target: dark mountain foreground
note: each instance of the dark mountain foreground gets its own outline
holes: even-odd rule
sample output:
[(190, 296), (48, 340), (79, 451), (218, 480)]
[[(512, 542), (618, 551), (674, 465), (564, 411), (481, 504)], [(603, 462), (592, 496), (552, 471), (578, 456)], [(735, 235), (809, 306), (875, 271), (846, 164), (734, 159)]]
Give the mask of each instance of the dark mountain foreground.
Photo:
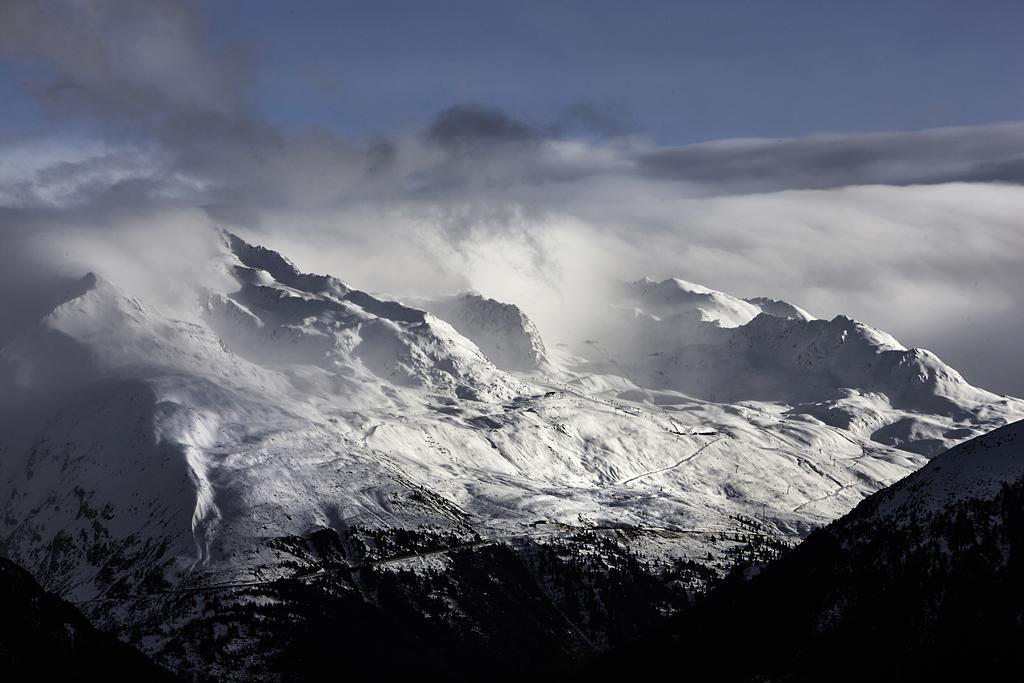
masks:
[(91, 626), (76, 608), (42, 589), (27, 572), (5, 558), (0, 558), (0, 599), (4, 607), (0, 621), (0, 679), (6, 681), (95, 680), (101, 677), (111, 680), (140, 681), (170, 681), (175, 679), (136, 650)]
[(669, 672), (674, 680), (770, 681), (825, 680), (1018, 680), (1024, 657), (1024, 425), (1019, 421), (944, 452), (919, 472), (869, 498), (840, 520), (812, 534), (804, 543), (753, 578), (736, 573), (708, 597), (681, 613), (656, 635), (617, 650), (592, 664), (583, 678), (599, 680), (628, 676), (634, 680), (654, 680)]

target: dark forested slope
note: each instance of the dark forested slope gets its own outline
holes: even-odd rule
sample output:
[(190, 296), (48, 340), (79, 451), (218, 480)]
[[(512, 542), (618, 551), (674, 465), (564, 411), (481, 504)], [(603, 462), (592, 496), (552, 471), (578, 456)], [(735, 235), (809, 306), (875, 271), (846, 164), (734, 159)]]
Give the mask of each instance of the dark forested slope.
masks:
[(27, 572), (5, 558), (0, 558), (0, 604), (4, 605), (0, 618), (0, 679), (5, 681), (80, 680), (95, 680), (101, 677), (108, 680), (158, 681), (174, 679), (168, 673), (151, 662), (141, 653), (92, 627), (74, 607), (42, 589)]
[(801, 546), (751, 579), (737, 574), (706, 599), (680, 615), (662, 632), (599, 660), (588, 672), (593, 678), (636, 677), (670, 671), (674, 680), (946, 680), (967, 675), (976, 680), (1005, 680), (1007, 670), (1019, 672), (1024, 660), (1024, 427), (1020, 421), (953, 448), (910, 477), (868, 499), (841, 520), (812, 534)]

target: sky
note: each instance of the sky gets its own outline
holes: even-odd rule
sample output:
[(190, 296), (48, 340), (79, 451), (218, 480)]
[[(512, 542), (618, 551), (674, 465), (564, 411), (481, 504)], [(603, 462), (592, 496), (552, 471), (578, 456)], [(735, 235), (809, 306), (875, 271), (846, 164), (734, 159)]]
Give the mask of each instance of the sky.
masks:
[(941, 0), (846, 3), (801, 1), (631, 2), (600, 0), (594, 2), (290, 3), (261, 2), (240, 11), (240, 3), (220, 3), (214, 22), (228, 41), (257, 43), (264, 82), (259, 102), (266, 115), (286, 125), (301, 122), (328, 126), (348, 134), (380, 133), (423, 122), (423, 112), (439, 110), (453, 102), (483, 102), (528, 120), (551, 120), (575, 104), (587, 103), (606, 113), (610, 123), (651, 136), (660, 143), (676, 145), (732, 137), (792, 137), (811, 133), (918, 129), (1019, 119), (1024, 111), (1024, 91), (1018, 71), (1024, 51), (1019, 36), (1024, 10), (1019, 2), (948, 3)]
[[(422, 125), (433, 114), (455, 103), (481, 102), (530, 121), (550, 121), (583, 104), (604, 116), (606, 125), (647, 135), (661, 144), (676, 145), (733, 137), (793, 137), (812, 133), (905, 130), (1017, 120), (1024, 116), (1024, 86), (1019, 75), (1024, 51), (1018, 32), (1024, 21), (1024, 5), (1015, 1), (905, 0), (898, 2), (826, 3), (806, 0), (695, 2), (645, 0), (634, 2), (602, 0), (497, 2), (488, 0), (449, 0), (437, 3), (384, 0), (372, 3), (323, 0), (228, 0), (192, 4), (213, 48), (248, 62), (252, 105), (274, 123), (289, 127), (318, 125), (347, 136), (386, 135), (397, 129)], [(3, 126), (9, 130), (32, 124), (37, 112), (30, 97), (17, 89), (18, 70), (6, 65), (0, 85), (6, 110)]]
[(184, 279), (212, 224), (225, 226), (291, 254), (304, 267), (337, 274), (357, 286), (403, 295), (469, 288), (522, 305), (550, 337), (601, 302), (602, 281), (677, 276), (740, 295), (784, 297), (822, 317), (845, 313), (891, 332), (905, 343), (933, 349), (976, 384), (1024, 396), (1024, 367), (1018, 352), (1024, 321), (1024, 47), (1018, 37), (1024, 6), (1017, 2), (608, 2), (350, 2), (0, 0), (0, 241), (14, 262), (0, 278), (0, 288), (23, 295), (34, 274), (99, 268), (125, 284), (166, 294), (173, 278)]

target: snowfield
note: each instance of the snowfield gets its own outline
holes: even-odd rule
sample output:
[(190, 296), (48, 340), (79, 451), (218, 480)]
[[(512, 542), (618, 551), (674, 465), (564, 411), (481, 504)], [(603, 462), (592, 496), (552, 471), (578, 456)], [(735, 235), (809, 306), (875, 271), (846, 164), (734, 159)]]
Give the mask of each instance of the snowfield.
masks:
[[(0, 548), (53, 591), (83, 606), (96, 622), (141, 646), (163, 664), (184, 672), (197, 655), (169, 645), (175, 633), (202, 616), (218, 587), (264, 586), (277, 579), (324, 577), (330, 553), (293, 542), (325, 531), (363, 535), (365, 559), (346, 565), (350, 570), (380, 562), (444, 571), (447, 549), (475, 550), (526, 539), (541, 544), (583, 532), (612, 534), (641, 557), (658, 562), (697, 558), (717, 572), (723, 565), (723, 535), (751, 531), (791, 543), (846, 512), (867, 496), (919, 469), (933, 454), (1024, 417), (1024, 402), (975, 388), (930, 352), (905, 348), (889, 335), (842, 316), (823, 321), (786, 302), (763, 298), (743, 300), (680, 280), (625, 284), (596, 327), (565, 348), (550, 349), (521, 309), (471, 293), (402, 303), (375, 297), (332, 277), (301, 273), (281, 255), (225, 234), (218, 263), (233, 286), (196, 294), (201, 323), (175, 320), (98, 275), (87, 275), (72, 295), (0, 350), (0, 499), (4, 505)], [(426, 549), (409, 543), (390, 553), (379, 534), (424, 528), (446, 541)], [(177, 595), (178, 612), (161, 608), (154, 596)], [(275, 602), (276, 597), (249, 593), (235, 600)], [(246, 677), (225, 663), (220, 675)]]

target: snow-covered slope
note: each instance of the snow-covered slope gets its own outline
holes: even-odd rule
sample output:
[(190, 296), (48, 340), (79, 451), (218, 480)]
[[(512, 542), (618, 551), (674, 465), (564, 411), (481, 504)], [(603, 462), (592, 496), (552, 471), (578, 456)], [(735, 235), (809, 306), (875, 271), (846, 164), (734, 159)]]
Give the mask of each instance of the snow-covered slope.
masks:
[(925, 467), (872, 498), (872, 514), (905, 524), (912, 517), (940, 514), (958, 504), (972, 500), (994, 500), (1004, 488), (1024, 481), (1024, 421), (1018, 421), (963, 443), (936, 457)]
[[(410, 307), (356, 289), (333, 277), (302, 273), (279, 254), (226, 234), (216, 264), (232, 284), (199, 293), (195, 321), (180, 321), (97, 276), (88, 276), (45, 316), (24, 328), (0, 352), (0, 548), (35, 574), (45, 586), (83, 604), (92, 617), (179, 671), (201, 657), (213, 677), (258, 677), (296, 644), (275, 620), (248, 621), (252, 603), (279, 610), (313, 629), (321, 602), (335, 600), (372, 615), (425, 614), (413, 637), (444, 630), (437, 648), (478, 637), (480, 650), (516, 663), (542, 642), (564, 663), (636, 634), (612, 630), (601, 611), (619, 600), (672, 612), (678, 599), (730, 565), (730, 557), (751, 542), (789, 543), (921, 466), (929, 449), (1002, 424), (1024, 411), (1024, 403), (975, 389), (929, 353), (905, 349), (889, 336), (847, 319), (816, 320), (784, 302), (745, 301), (680, 281), (636, 284), (564, 362), (549, 362), (537, 329), (518, 308), (469, 294)], [(238, 635), (235, 649), (198, 652), (202, 634), (216, 627)], [(513, 629), (495, 617), (493, 586), (525, 612)], [(597, 576), (629, 579), (575, 582), (579, 595), (565, 593), (564, 583), (579, 570), (582, 556)]]

